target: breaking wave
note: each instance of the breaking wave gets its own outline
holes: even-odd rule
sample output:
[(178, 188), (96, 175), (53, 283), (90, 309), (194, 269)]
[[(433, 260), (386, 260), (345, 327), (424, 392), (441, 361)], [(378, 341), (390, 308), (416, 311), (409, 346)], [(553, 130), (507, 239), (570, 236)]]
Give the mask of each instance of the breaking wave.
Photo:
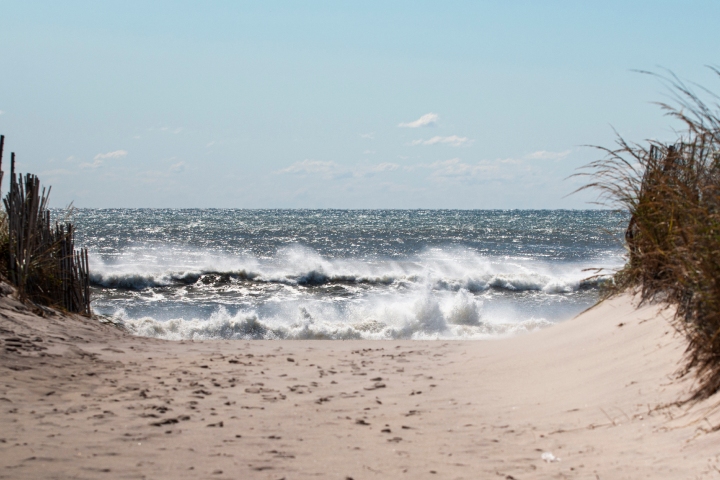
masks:
[(192, 285), (218, 286), (241, 282), (273, 283), (311, 287), (335, 284), (342, 285), (370, 285), (387, 286), (397, 284), (431, 283), (435, 289), (455, 291), (464, 288), (473, 292), (481, 292), (489, 289), (515, 291), (571, 292), (580, 289), (596, 288), (602, 282), (602, 278), (586, 279), (560, 278), (538, 273), (489, 273), (475, 277), (434, 279), (411, 275), (368, 277), (357, 275), (328, 275), (323, 272), (314, 270), (296, 275), (288, 275), (284, 277), (268, 277), (259, 273), (242, 270), (223, 272), (212, 271), (152, 273), (127, 273), (123, 274), (109, 273), (91, 273), (91, 284), (100, 287), (120, 289), (139, 290), (158, 287)]
[[(374, 339), (488, 338), (536, 329), (573, 316), (591, 304), (602, 278), (587, 279), (586, 268), (604, 264), (596, 259), (588, 262), (548, 262), (536, 259), (485, 256), (465, 249), (435, 249), (402, 258), (327, 258), (308, 248), (296, 246), (282, 249), (267, 257), (211, 255), (200, 251), (137, 251), (107, 260), (93, 254), (92, 285), (102, 291), (94, 305), (97, 312), (111, 317), (139, 335), (171, 339)], [(612, 267), (613, 258), (603, 266)]]
[(461, 291), (448, 302), (439, 301), (430, 295), (410, 302), (396, 302), (370, 306), (361, 306), (346, 312), (326, 305), (311, 304), (289, 306), (273, 315), (264, 315), (255, 311), (238, 311), (232, 314), (226, 307), (218, 307), (208, 318), (175, 318), (162, 321), (148, 316), (131, 320), (122, 309), (115, 313), (113, 321), (122, 324), (137, 335), (174, 340), (238, 339), (244, 340), (303, 339), (327, 339), (331, 340), (366, 339), (380, 340), (401, 339), (479, 339), (494, 338), (532, 331), (549, 326), (553, 323), (543, 318), (529, 318), (516, 322), (500, 321), (491, 315), (486, 318), (481, 312), (483, 304), (466, 291)]
[(401, 286), (425, 285), (437, 290), (457, 291), (464, 288), (472, 292), (482, 292), (490, 289), (504, 291), (541, 291), (549, 293), (560, 293), (595, 288), (602, 282), (601, 278), (586, 279), (585, 265), (571, 264), (556, 266), (519, 259), (485, 257), (469, 252), (435, 252), (404, 260), (372, 259), (368, 260), (326, 259), (309, 250), (296, 247), (281, 253), (278, 257), (270, 260), (223, 258), (204, 260), (212, 266), (202, 265), (204, 259), (197, 259), (194, 265), (162, 267), (130, 261), (109, 264), (95, 258), (91, 281), (94, 286), (113, 289), (143, 290), (149, 288), (192, 285), (209, 288), (238, 283), (270, 283), (304, 287), (314, 287), (330, 285)]

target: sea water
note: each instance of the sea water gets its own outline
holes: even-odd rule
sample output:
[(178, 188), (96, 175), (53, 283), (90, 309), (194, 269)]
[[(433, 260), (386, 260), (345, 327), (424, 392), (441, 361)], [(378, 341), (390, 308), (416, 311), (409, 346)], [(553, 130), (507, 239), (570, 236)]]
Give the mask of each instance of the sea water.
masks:
[(623, 264), (622, 230), (628, 219), (620, 212), (602, 211), (287, 210), (166, 209), (80, 209), (73, 214), (77, 228), (76, 245), (89, 248), (94, 313), (114, 318), (139, 335), (176, 339), (487, 339), (540, 328), (572, 318), (598, 299), (598, 273), (608, 274)]

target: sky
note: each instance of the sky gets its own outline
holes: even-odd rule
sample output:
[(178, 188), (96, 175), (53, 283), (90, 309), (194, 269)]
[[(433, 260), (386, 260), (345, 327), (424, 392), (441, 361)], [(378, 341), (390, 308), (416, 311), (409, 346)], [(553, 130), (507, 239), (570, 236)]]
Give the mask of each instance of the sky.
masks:
[(17, 152), (17, 170), (37, 174), (45, 185), (52, 185), (51, 206), (91, 208), (132, 207), (193, 208), (348, 208), (571, 209), (594, 208), (595, 193), (568, 195), (588, 179), (570, 176), (602, 154), (587, 145), (614, 146), (615, 131), (631, 141), (676, 139), (679, 127), (653, 103), (669, 99), (664, 83), (636, 70), (673, 71), (680, 77), (719, 91), (719, 80), (706, 66), (720, 64), (719, 1), (362, 1), (66, 1), (0, 0), (0, 134), (7, 136), (3, 168), (8, 171), (9, 151)]

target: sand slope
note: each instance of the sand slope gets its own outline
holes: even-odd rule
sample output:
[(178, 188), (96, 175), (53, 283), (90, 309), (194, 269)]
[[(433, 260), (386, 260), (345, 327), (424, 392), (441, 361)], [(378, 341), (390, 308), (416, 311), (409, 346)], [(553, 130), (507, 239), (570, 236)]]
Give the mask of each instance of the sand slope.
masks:
[[(0, 478), (288, 478), (366, 479), (371, 478), (498, 478), (509, 479), (552, 478), (632, 479), (641, 478), (714, 478), (718, 476), (720, 433), (705, 433), (719, 418), (704, 420), (711, 402), (686, 409), (659, 406), (674, 402), (686, 392), (690, 383), (673, 378), (685, 345), (654, 306), (636, 310), (629, 295), (610, 300), (575, 319), (542, 331), (504, 340), (467, 342), (357, 341), (284, 341), (170, 342), (132, 337), (95, 321), (55, 316), (37, 317), (12, 298), (3, 295), (0, 308)], [(541, 458), (547, 451), (561, 460), (549, 462)]]

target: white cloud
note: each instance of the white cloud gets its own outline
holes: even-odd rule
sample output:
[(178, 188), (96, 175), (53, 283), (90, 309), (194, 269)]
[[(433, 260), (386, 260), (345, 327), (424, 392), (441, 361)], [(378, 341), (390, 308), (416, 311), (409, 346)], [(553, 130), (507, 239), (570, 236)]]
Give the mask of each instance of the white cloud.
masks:
[(449, 160), (434, 162), (428, 166), (433, 170), (432, 177), (472, 177), (480, 174), (497, 171), (497, 166), (483, 163), (473, 164), (464, 163), (458, 158), (449, 159)]
[(430, 170), (430, 178), (438, 182), (447, 183), (469, 183), (473, 184), (491, 181), (513, 181), (517, 176), (527, 173), (527, 168), (510, 167), (507, 163), (507, 159), (499, 159), (492, 161), (482, 160), (475, 163), (467, 163), (458, 158), (453, 158), (447, 160), (437, 161), (429, 164), (423, 163), (401, 167), (406, 171), (410, 172), (420, 170), (418, 169)]
[(345, 176), (351, 176), (358, 179), (371, 177), (384, 172), (391, 172), (399, 169), (400, 165), (388, 162), (385, 162), (373, 165), (367, 165), (355, 166), (347, 171), (351, 174)]
[(94, 160), (113, 159), (121, 158), (127, 155), (128, 153), (127, 151), (123, 150), (119, 150), (115, 151), (106, 153), (101, 153), (97, 154), (94, 158)]
[(472, 144), (473, 140), (471, 140), (466, 137), (460, 137), (456, 135), (442, 137), (438, 136), (433, 137), (427, 140), (423, 140), (421, 139), (410, 142), (410, 146), (421, 145), (448, 144), (455, 147)]
[(387, 162), (371, 165), (363, 165), (348, 167), (343, 166), (331, 161), (303, 160), (295, 163), (275, 173), (280, 174), (315, 175), (325, 179), (360, 178), (372, 176), (379, 173), (394, 171), (400, 168), (398, 164)]
[(186, 164), (183, 160), (179, 162), (174, 164), (170, 166), (170, 171), (174, 173), (179, 173), (185, 170)]
[(369, 133), (363, 134), (359, 134), (360, 138), (372, 140), (375, 138), (375, 133), (373, 132)]
[(400, 168), (401, 167), (397, 164), (388, 162), (384, 162), (371, 167), (370, 171), (377, 172), (390, 171), (394, 171)]
[(102, 159), (97, 159), (97, 158), (91, 163), (83, 163), (79, 164), (79, 167), (85, 169), (89, 169), (87, 168), (93, 169), (98, 168), (103, 163)]
[(397, 126), (408, 128), (416, 128), (436, 125), (439, 118), (437, 114), (433, 113), (427, 113), (418, 119), (414, 121), (401, 123)]
[(174, 134), (179, 134), (182, 130), (182, 128), (181, 127), (175, 128), (165, 126), (160, 128), (160, 131), (167, 132)]
[(571, 150), (567, 150), (560, 152), (553, 152), (541, 150), (542, 151), (537, 151), (529, 154), (524, 157), (530, 159), (560, 159), (566, 156), (571, 153)]
[(377, 152), (373, 150), (366, 150), (362, 152), (364, 153), (362, 154), (371, 155), (369, 154), (374, 154)]
[(0, 111), (0, 115), (4, 114), (5, 112), (1, 110)]
[[(124, 150), (118, 150), (114, 151), (105, 153), (100, 153), (95, 156), (92, 163), (82, 163), (78, 166), (85, 169), (89, 168), (91, 169), (95, 169), (99, 167), (103, 164), (105, 160), (110, 159), (116, 159), (124, 157), (129, 153)], [(66, 160), (71, 162), (74, 157), (71, 156)]]
[(294, 173), (299, 174), (322, 173), (328, 173), (337, 168), (338, 166), (335, 162), (329, 161), (319, 161), (306, 159), (306, 160), (295, 162), (290, 166), (280, 170), (278, 173)]
[(505, 159), (501, 159), (495, 160), (499, 163), (503, 164), (518, 165), (526, 163), (521, 159), (511, 158), (503, 158)]

